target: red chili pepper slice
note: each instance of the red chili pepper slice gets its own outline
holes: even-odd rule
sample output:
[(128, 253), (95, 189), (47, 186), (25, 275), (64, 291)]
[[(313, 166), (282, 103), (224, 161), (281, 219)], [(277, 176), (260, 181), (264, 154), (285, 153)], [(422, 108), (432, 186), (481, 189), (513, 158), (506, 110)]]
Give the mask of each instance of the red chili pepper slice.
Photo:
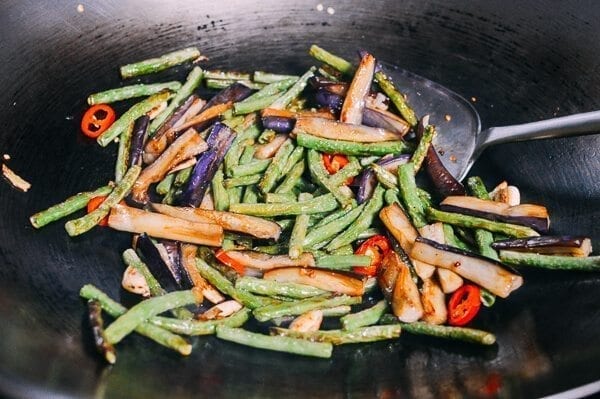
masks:
[[(342, 154), (323, 154), (322, 156), (324, 165), (328, 173), (331, 175), (335, 174), (349, 163), (348, 157)], [(354, 178), (351, 178), (346, 181), (346, 185), (351, 184)]]
[(391, 248), (389, 241), (384, 235), (376, 235), (363, 242), (355, 252), (356, 255), (364, 255), (371, 256), (371, 265), (364, 267), (358, 267), (360, 266), (353, 267), (353, 271), (359, 274), (370, 276), (376, 276), (378, 272), (384, 257)]
[(453, 293), (448, 304), (448, 324), (455, 326), (463, 326), (467, 324), (476, 316), (479, 311), (481, 306), (480, 291), (479, 287), (472, 284), (465, 284)]
[(220, 249), (215, 254), (215, 256), (219, 261), (235, 270), (238, 274), (243, 275), (245, 274), (245, 266), (240, 263), (236, 260), (227, 255), (227, 251)]
[[(98, 208), (104, 201), (107, 197), (105, 196), (98, 196), (91, 199), (90, 199), (87, 205), (87, 213), (90, 213)], [(107, 216), (101, 220), (98, 224), (100, 226), (108, 226), (108, 216)]]
[(96, 104), (88, 109), (82, 117), (81, 126), (82, 133), (91, 138), (97, 138), (112, 125), (116, 118), (116, 113), (108, 104)]

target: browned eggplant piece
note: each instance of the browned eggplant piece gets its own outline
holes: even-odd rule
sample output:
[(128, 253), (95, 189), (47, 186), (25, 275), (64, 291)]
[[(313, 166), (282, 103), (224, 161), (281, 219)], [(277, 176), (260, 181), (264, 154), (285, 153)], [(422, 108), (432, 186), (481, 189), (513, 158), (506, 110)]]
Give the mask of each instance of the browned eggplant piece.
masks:
[(105, 359), (108, 363), (113, 364), (116, 362), (116, 351), (114, 347), (106, 338), (104, 332), (104, 325), (102, 315), (102, 310), (100, 302), (96, 300), (88, 300), (88, 319), (91, 328), (95, 346), (97, 350)]
[(403, 322), (413, 322), (418, 320), (422, 317), (424, 312), (419, 291), (416, 284), (412, 278), (409, 267), (400, 257), (395, 251), (390, 251), (383, 259), (380, 271), (378, 277), (378, 283), (384, 295), (390, 303), (394, 314)]
[(521, 276), (501, 263), (474, 253), (462, 250), (442, 244), (418, 236), (411, 251), (410, 256), (418, 260), (453, 271), (462, 277), (475, 283), (486, 289), (496, 295), (505, 298), (513, 291), (522, 286), (523, 280)]
[(402, 140), (402, 136), (385, 129), (366, 126), (357, 124), (345, 123), (329, 119), (317, 117), (303, 117), (296, 118), (296, 123), (292, 132), (296, 134), (303, 132), (319, 137), (331, 139), (367, 143)]
[(210, 302), (215, 304), (223, 302), (225, 298), (221, 293), (202, 277), (196, 266), (196, 262), (197, 246), (190, 244), (179, 243), (179, 248), (182, 267), (186, 272), (194, 287), (198, 287), (201, 291), (204, 297)]
[(533, 252), (543, 254), (566, 255), (581, 257), (589, 256), (592, 251), (592, 246), (591, 239), (583, 236), (540, 236), (517, 239), (510, 239), (499, 241), (492, 243), (492, 248), (499, 250), (509, 250), (527, 252)]
[(246, 267), (262, 270), (268, 270), (282, 267), (297, 266), (303, 267), (308, 266), (315, 266), (315, 261), (313, 255), (310, 253), (306, 252), (296, 259), (293, 259), (286, 255), (271, 255), (254, 251), (239, 251), (229, 250), (225, 252), (229, 258), (233, 259), (237, 263)]
[(370, 53), (364, 53), (354, 75), (353, 79), (347, 91), (340, 115), (340, 121), (346, 123), (358, 125), (362, 123), (363, 112), (365, 105), (365, 98), (369, 93), (373, 79), (376, 62), (375, 58)]
[(541, 233), (545, 233), (549, 230), (550, 222), (547, 210), (544, 206), (529, 204), (523, 204), (511, 206), (506, 203), (480, 199), (476, 197), (468, 196), (447, 196), (440, 204), (440, 209), (446, 211), (459, 213), (484, 218), (489, 220), (498, 221), (521, 225), (530, 227)]
[(337, 293), (353, 296), (360, 296), (364, 294), (366, 278), (360, 275), (354, 273), (313, 267), (281, 267), (264, 272), (263, 279), (281, 282), (289, 282), (308, 285)]
[(164, 256), (155, 244), (146, 233), (144, 233), (139, 235), (136, 244), (136, 251), (160, 285), (162, 287), (169, 292), (182, 289), (182, 276), (181, 269), (176, 267), (175, 265), (165, 261)]
[(409, 254), (416, 239), (419, 235), (417, 231), (412, 224), (409, 218), (398, 204), (395, 203), (386, 207), (385, 207), (380, 211), (379, 216), (381, 220), (388, 230), (399, 243), (403, 250)]
[(434, 279), (425, 279), (421, 289), (421, 300), (423, 307), (423, 313), (422, 320), (430, 324), (444, 324), (447, 320), (447, 309), (445, 301), (445, 295), (439, 284)]

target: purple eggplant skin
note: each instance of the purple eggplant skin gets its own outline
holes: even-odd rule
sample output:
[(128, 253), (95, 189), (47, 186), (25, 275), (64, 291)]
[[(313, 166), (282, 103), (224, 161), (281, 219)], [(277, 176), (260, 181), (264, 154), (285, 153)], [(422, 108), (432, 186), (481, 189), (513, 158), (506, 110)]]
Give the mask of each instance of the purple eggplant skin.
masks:
[(223, 124), (218, 122), (213, 127), (209, 136), (206, 141), (209, 146), (209, 150), (201, 154), (193, 170), (187, 185), (180, 200), (180, 205), (187, 206), (198, 207), (202, 200), (214, 176), (226, 153), (229, 149), (236, 134), (230, 128)]
[(365, 107), (363, 112), (362, 123), (367, 126), (381, 128), (391, 131), (403, 136), (407, 130), (407, 126), (405, 122), (396, 120), (390, 116), (373, 108)]
[(183, 116), (190, 107), (199, 96), (192, 94), (185, 100), (161, 126), (152, 137), (160, 137), (173, 127)]
[(315, 97), (316, 102), (319, 106), (324, 107), (330, 109), (333, 113), (338, 114), (341, 110), (344, 101), (344, 97), (337, 94), (332, 93), (325, 89), (322, 88), (317, 90)]
[(177, 276), (175, 271), (169, 268), (162, 258), (159, 251), (148, 235), (144, 233), (139, 236), (136, 243), (136, 251), (160, 285), (164, 289), (169, 292), (181, 289), (181, 275)]
[(250, 96), (254, 91), (243, 84), (236, 82), (229, 86), (219, 92), (209, 100), (201, 110), (200, 113), (213, 106), (229, 102), (233, 102), (233, 103), (241, 101)]
[(360, 176), (358, 180), (359, 184), (356, 196), (357, 203), (362, 204), (370, 199), (374, 191), (377, 184), (377, 179), (375, 174), (373, 170), (369, 168), (363, 172)]
[(266, 116), (262, 118), (262, 124), (265, 129), (270, 129), (278, 133), (288, 133), (292, 131), (294, 127), (296, 122), (294, 118), (288, 118), (280, 116)]
[(401, 154), (393, 156), (386, 156), (382, 158), (375, 163), (382, 167), (390, 173), (397, 174), (398, 168), (401, 165), (405, 164), (409, 162), (411, 158), (411, 154)]
[(186, 270), (182, 265), (181, 260), (180, 243), (176, 241), (162, 239), (157, 241), (165, 248), (169, 261), (169, 267), (180, 282), (181, 289), (189, 289), (193, 288), (193, 284)]
[(147, 115), (143, 115), (137, 119), (134, 123), (131, 145), (130, 146), (129, 163), (129, 167), (142, 164), (142, 156), (144, 148), (144, 144), (149, 124), (150, 119)]
[(503, 222), (519, 225), (530, 227), (535, 230), (543, 234), (549, 232), (549, 219), (545, 218), (530, 216), (508, 216), (474, 209), (461, 207), (452, 205), (440, 204), (439, 206), (441, 210), (456, 213), (478, 217), (494, 221)]
[(558, 247), (577, 248), (581, 247), (588, 238), (583, 236), (574, 236), (566, 235), (564, 236), (539, 236), (515, 239), (510, 239), (498, 241), (491, 244), (492, 248), (497, 250), (510, 249), (521, 249), (547, 247)]

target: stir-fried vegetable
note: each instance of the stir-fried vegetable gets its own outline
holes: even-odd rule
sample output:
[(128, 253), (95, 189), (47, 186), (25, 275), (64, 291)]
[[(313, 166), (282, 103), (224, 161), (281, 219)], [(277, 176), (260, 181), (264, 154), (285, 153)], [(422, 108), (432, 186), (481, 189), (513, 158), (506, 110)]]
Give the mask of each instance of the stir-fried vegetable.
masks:
[[(443, 167), (434, 147), (437, 128), (429, 124), (427, 114), (419, 118), (406, 97), (372, 54), (362, 51), (357, 66), (314, 45), (309, 53), (325, 67), (311, 68), (300, 76), (191, 68), (185, 82), (142, 83), (104, 91), (88, 96), (90, 106), (81, 123), (82, 130), (104, 147), (119, 137), (114, 183), (76, 195), (29, 218), (35, 229), (87, 207), (88, 214), (65, 224), (69, 236), (82, 234), (98, 224), (135, 234), (131, 249), (124, 250), (122, 287), (142, 299), (128, 311), (94, 286), (85, 285), (79, 294), (90, 301), (89, 315), (96, 346), (107, 362), (116, 361), (115, 346), (133, 330), (187, 356), (192, 348), (180, 335), (216, 334), (218, 338), (254, 347), (318, 357), (331, 357), (332, 345), (398, 338), (401, 331), (488, 345), (496, 341), (494, 334), (465, 327), (477, 317), (480, 309), (508, 296), (523, 284), (523, 277), (506, 265), (593, 271), (600, 270), (599, 256), (593, 256), (590, 238), (578, 236), (543, 236), (549, 229), (549, 211), (541, 205), (520, 204), (520, 190), (503, 182), (489, 194), (481, 179), (473, 176), (466, 182), (471, 196), (466, 196), (464, 187)], [(147, 74), (202, 57), (195, 47), (121, 67), (123, 78)], [(146, 96), (118, 117), (106, 103), (131, 99)], [(223, 89), (207, 99), (197, 89), (206, 77), (206, 87)], [(331, 330), (325, 319), (338, 316), (342, 330)], [(421, 186), (421, 178), (428, 176), (436, 192), (430, 193)], [(101, 310), (116, 318), (105, 330)], [(251, 317), (260, 323), (246, 323)]]

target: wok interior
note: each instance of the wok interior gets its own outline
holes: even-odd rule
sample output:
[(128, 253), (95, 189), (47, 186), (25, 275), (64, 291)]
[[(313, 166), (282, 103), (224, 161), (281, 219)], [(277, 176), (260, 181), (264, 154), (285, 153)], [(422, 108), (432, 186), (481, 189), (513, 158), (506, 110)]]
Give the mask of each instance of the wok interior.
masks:
[[(79, 135), (78, 126), (87, 94), (119, 85), (117, 66), (196, 43), (211, 59), (206, 65), (215, 68), (300, 73), (312, 64), (306, 49), (313, 42), (351, 59), (358, 48), (368, 49), (381, 59), (445, 85), (473, 102), (485, 127), (518, 123), (600, 108), (600, 76), (597, 62), (600, 7), (583, 8), (565, 3), (492, 1), (481, 3), (454, 1), (344, 1), (323, 3), (323, 12), (317, 9), (318, 3), (267, 1), (260, 2), (226, 1), (200, 4), (192, 0), (173, 2), (127, 2), (83, 3), (83, 13), (71, 1), (3, 3), (0, 30), (4, 60), (1, 66), (0, 149), (12, 157), (8, 164), (34, 185), (26, 195), (0, 184), (0, 277), (0, 313), (2, 320), (0, 347), (0, 386), (6, 395), (43, 398), (52, 393), (73, 396), (89, 396), (103, 392), (109, 397), (190, 397), (199, 393), (209, 397), (301, 397), (446, 396), (454, 392), (483, 397), (490, 379), (501, 378), (503, 389), (515, 396), (540, 396), (592, 382), (597, 376), (597, 361), (600, 356), (600, 317), (597, 311), (599, 277), (593, 274), (525, 272), (525, 287), (481, 316), (477, 324), (498, 334), (498, 346), (488, 349), (404, 335), (399, 341), (343, 347), (329, 362), (243, 348), (208, 337), (195, 340), (193, 356), (186, 360), (139, 337), (130, 337), (120, 346), (118, 364), (110, 370), (102, 369), (89, 345), (89, 336), (82, 332), (84, 307), (76, 294), (83, 283), (92, 282), (126, 303), (132, 301), (118, 288), (123, 267), (119, 254), (130, 244), (128, 235), (100, 229), (77, 239), (68, 239), (60, 222), (36, 232), (28, 223), (27, 216), (76, 192), (96, 187), (111, 179), (116, 149), (103, 149)], [(491, 186), (504, 178), (521, 189), (525, 201), (547, 204), (556, 233), (588, 234), (599, 246), (600, 187), (597, 183), (599, 135), (505, 145), (488, 150), (473, 169)], [(185, 68), (177, 68), (152, 79), (184, 78)]]

